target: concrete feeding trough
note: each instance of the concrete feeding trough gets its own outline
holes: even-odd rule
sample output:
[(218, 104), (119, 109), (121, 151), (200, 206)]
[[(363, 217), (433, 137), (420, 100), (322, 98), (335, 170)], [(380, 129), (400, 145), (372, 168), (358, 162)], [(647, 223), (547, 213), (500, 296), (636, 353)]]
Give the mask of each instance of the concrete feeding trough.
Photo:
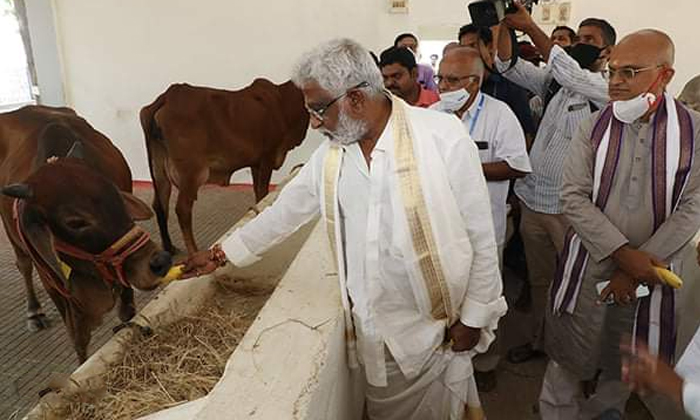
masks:
[[(170, 284), (139, 313), (135, 321), (154, 330), (172, 325), (193, 314), (214, 297), (222, 278), (251, 279), (262, 287), (276, 288), (228, 360), (222, 377), (206, 397), (150, 415), (148, 419), (235, 418), (354, 419), (361, 415), (362, 405), (355, 379), (347, 368), (345, 361), (343, 318), (335, 269), (328, 250), (324, 227), (314, 222), (268, 253), (262, 261), (244, 270), (229, 266), (212, 275)], [(113, 366), (119, 363), (138, 331), (124, 328), (73, 373), (63, 387), (44, 396), (37, 405), (25, 418), (30, 420), (66, 418), (66, 406), (77, 396), (104, 394), (104, 375)], [(273, 192), (240, 220), (232, 230), (246, 223), (276, 199), (278, 192)]]

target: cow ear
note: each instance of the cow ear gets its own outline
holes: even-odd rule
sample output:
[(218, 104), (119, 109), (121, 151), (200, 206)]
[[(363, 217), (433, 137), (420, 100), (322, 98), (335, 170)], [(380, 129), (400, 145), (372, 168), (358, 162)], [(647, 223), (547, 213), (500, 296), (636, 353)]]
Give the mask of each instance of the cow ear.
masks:
[(12, 184), (2, 188), (2, 194), (11, 197), (21, 199), (29, 199), (33, 197), (33, 192), (31, 188), (28, 184)]
[(152, 218), (154, 214), (150, 207), (145, 203), (141, 200), (135, 196), (131, 194), (126, 192), (120, 191), (120, 193), (127, 209), (127, 211), (133, 220), (137, 221), (144, 220), (148, 220)]
[(84, 159), (84, 148), (82, 142), (78, 141), (75, 141), (68, 152), (66, 156), (67, 157), (75, 158), (80, 159)]
[(46, 266), (52, 273), (54, 277), (60, 279), (65, 286), (69, 284), (61, 268), (58, 257), (53, 244), (53, 235), (40, 214), (30, 206), (27, 206), (22, 213), (20, 220), (20, 225), (27, 245), (31, 247), (39, 258), (44, 262)]

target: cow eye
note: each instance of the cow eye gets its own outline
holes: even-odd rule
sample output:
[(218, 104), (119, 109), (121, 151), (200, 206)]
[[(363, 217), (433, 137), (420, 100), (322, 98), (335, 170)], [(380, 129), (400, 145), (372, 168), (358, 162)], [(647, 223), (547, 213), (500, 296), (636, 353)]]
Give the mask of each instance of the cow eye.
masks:
[(65, 221), (65, 224), (72, 230), (82, 230), (90, 227), (91, 225), (87, 220), (80, 218), (70, 218)]

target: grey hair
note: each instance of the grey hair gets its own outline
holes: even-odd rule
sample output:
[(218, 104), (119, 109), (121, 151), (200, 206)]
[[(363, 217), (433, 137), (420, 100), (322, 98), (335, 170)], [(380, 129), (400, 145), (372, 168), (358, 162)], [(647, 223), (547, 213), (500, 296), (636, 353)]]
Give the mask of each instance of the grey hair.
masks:
[(485, 66), (479, 51), (471, 47), (461, 46), (455, 46), (449, 49), (444, 55), (444, 57), (452, 57), (466, 61), (470, 61), (471, 65), (470, 72), (477, 74), (483, 78), (485, 70)]
[(358, 43), (350, 39), (334, 39), (318, 46), (304, 55), (296, 64), (293, 71), (292, 79), (295, 85), (300, 88), (311, 82), (316, 82), (322, 88), (334, 96), (339, 95), (363, 82), (367, 82), (369, 86), (366, 90), (370, 96), (380, 95), (384, 90), (383, 79), (376, 64), (367, 50)]

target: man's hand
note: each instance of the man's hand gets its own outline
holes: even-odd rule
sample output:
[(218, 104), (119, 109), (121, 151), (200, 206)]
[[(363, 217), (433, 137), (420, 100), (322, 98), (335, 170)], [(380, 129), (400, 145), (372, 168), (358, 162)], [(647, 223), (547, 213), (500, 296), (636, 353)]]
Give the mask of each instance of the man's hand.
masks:
[(647, 252), (635, 249), (627, 245), (625, 245), (613, 253), (613, 258), (621, 269), (628, 275), (637, 281), (646, 283), (650, 285), (664, 284), (662, 280), (655, 271), (654, 267), (659, 267), (666, 268), (667, 264)]
[(209, 250), (204, 250), (191, 255), (184, 262), (185, 265), (181, 279), (186, 279), (196, 277), (214, 272), (219, 266), (218, 262), (214, 259), (212, 252)]
[(456, 352), (464, 352), (473, 349), (478, 344), (480, 337), (480, 329), (467, 326), (458, 321), (449, 328), (449, 338), (453, 341), (452, 350)]
[(621, 305), (626, 305), (636, 301), (636, 291), (638, 284), (635, 280), (624, 272), (618, 269), (613, 274), (608, 285), (601, 293), (598, 299), (598, 303), (601, 304), (605, 302), (611, 294), (616, 304)]
[(517, 0), (514, 4), (518, 12), (506, 14), (505, 18), (503, 21), (507, 26), (513, 29), (528, 33), (535, 27), (537, 26), (530, 14), (524, 6)]
[(623, 354), (628, 354), (623, 356), (622, 373), (622, 380), (629, 384), (630, 390), (643, 395), (650, 391), (662, 394), (670, 398), (682, 407), (682, 399), (683, 379), (668, 365), (650, 354), (645, 345), (639, 345), (634, 355), (628, 345), (621, 346)]

